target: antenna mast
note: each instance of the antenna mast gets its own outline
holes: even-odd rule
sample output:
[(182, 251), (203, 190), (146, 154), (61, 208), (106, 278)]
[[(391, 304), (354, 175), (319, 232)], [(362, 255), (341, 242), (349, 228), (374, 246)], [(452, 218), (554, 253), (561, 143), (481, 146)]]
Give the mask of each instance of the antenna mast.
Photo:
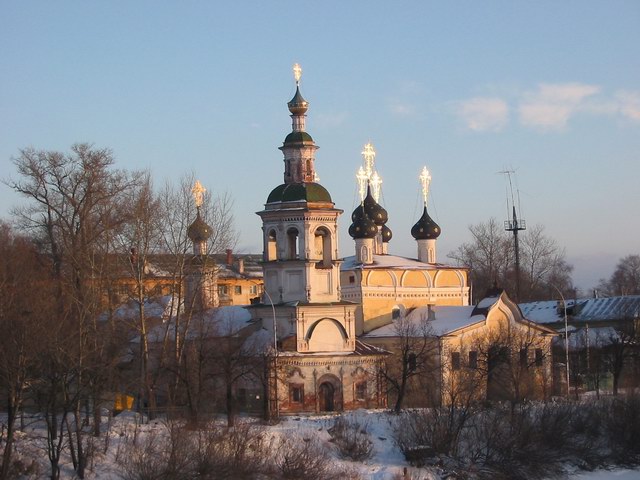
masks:
[[(518, 232), (521, 231), (526, 230), (526, 221), (523, 219), (518, 219), (512, 181), (512, 175), (516, 175), (514, 170), (505, 170), (498, 173), (506, 175), (508, 181), (507, 202), (507, 216), (511, 213), (511, 217), (503, 223), (506, 231), (513, 232), (514, 240), (515, 265), (516, 287), (516, 300), (518, 303), (521, 299), (520, 294), (520, 270), (519, 247)], [(518, 210), (520, 210), (519, 197), (518, 193)]]

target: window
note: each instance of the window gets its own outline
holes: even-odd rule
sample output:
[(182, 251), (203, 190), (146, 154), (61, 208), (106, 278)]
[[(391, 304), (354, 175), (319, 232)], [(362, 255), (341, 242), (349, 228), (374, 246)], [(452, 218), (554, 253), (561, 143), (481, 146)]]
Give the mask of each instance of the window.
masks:
[(299, 236), (298, 230), (294, 228), (290, 228), (287, 232), (288, 252), (287, 258), (291, 260), (298, 258), (298, 244), (297, 246), (298, 238), (298, 234)]
[(316, 268), (330, 268), (332, 265), (331, 238), (330, 232), (325, 227), (320, 227), (315, 231), (314, 244), (316, 258), (321, 259), (320, 263), (316, 264)]
[(238, 295), (242, 294), (242, 286), (238, 286), (240, 285), (234, 287), (234, 294)]
[(259, 294), (258, 293), (258, 286), (256, 285), (251, 285), (250, 288), (250, 294), (255, 295)]
[(367, 385), (366, 381), (360, 381), (362, 382), (357, 382), (355, 386), (355, 400), (358, 401), (365, 401), (367, 398)]
[(354, 275), (350, 275), (349, 278), (349, 282), (350, 284), (354, 284), (355, 282), (355, 277)]
[(228, 286), (226, 285), (218, 285), (218, 294), (224, 296), (228, 295)]
[(270, 230), (267, 237), (266, 261), (273, 261), (277, 259), (276, 238), (276, 230)]
[(400, 308), (396, 306), (397, 307), (393, 307), (392, 312), (392, 320), (396, 320), (396, 319), (400, 318), (401, 314), (401, 310)]
[(526, 348), (521, 348), (520, 351), (520, 366), (523, 367), (527, 367), (528, 365), (528, 349)]
[(304, 401), (304, 386), (300, 384), (289, 384), (289, 399), (291, 403), (297, 403), (302, 404)]
[(459, 370), (461, 365), (461, 361), (460, 352), (452, 352), (451, 357), (452, 370)]
[(409, 353), (407, 360), (409, 371), (413, 371), (416, 370), (417, 366), (417, 357), (415, 353)]
[(469, 354), (469, 359), (468, 364), (469, 368), (473, 369), (477, 369), (478, 365), (478, 352), (476, 351), (470, 351)]
[(543, 354), (543, 350), (539, 348), (538, 347), (535, 351), (535, 365), (539, 367), (543, 365), (543, 358), (544, 358)]

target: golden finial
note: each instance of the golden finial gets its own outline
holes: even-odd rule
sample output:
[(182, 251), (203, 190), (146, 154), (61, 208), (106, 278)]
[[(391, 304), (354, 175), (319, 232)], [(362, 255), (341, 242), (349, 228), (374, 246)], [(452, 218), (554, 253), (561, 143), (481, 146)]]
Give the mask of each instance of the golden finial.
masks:
[(432, 178), (429, 171), (427, 170), (426, 166), (424, 166), (419, 177), (422, 188), (422, 192), (425, 206), (427, 205), (427, 201), (430, 183)]
[(201, 207), (203, 203), (204, 197), (204, 193), (207, 191), (197, 179), (192, 190), (193, 195), (196, 207)]
[(302, 70), (301, 66), (297, 63), (296, 62), (293, 66), (293, 70), (294, 76), (296, 83), (296, 85), (299, 85), (300, 80), (302, 72)]

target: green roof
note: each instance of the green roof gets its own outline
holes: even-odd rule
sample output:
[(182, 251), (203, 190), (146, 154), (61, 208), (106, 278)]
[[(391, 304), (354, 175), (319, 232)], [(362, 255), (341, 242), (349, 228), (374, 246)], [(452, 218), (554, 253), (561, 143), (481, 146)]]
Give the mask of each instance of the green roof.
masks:
[(296, 201), (317, 202), (326, 202), (333, 203), (328, 191), (322, 185), (315, 183), (291, 183), (280, 185), (271, 191), (267, 200), (267, 204), (277, 202), (292, 202)]
[(292, 132), (288, 134), (284, 141), (284, 145), (295, 143), (299, 143), (308, 142), (314, 143), (312, 138), (307, 132), (302, 131), (298, 132)]

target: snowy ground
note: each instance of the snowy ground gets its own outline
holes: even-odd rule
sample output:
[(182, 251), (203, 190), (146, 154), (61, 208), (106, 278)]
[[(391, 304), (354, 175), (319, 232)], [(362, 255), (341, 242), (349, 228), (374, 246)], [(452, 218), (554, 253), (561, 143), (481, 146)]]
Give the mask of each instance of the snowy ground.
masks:
[[(352, 462), (339, 459), (334, 450), (335, 464), (358, 472), (362, 478), (374, 480), (399, 480), (403, 478), (409, 478), (413, 480), (439, 480), (441, 477), (436, 470), (427, 470), (410, 467), (394, 443), (392, 425), (396, 417), (385, 412), (361, 410), (345, 414), (350, 420), (355, 421), (366, 427), (374, 446), (373, 457), (363, 462)], [(121, 478), (121, 462), (133, 437), (141, 441), (153, 434), (163, 434), (166, 430), (166, 425), (161, 419), (142, 425), (139, 416), (133, 413), (126, 412), (112, 419), (108, 429), (108, 435), (104, 435), (95, 442), (95, 454), (85, 478), (115, 480)], [(301, 438), (314, 437), (327, 445), (331, 445), (328, 431), (334, 424), (336, 417), (328, 415), (308, 417), (285, 417), (276, 425), (265, 427), (267, 435), (276, 439), (297, 436)], [(34, 422), (27, 426), (24, 432), (17, 432), (16, 454), (28, 462), (39, 456), (39, 474), (26, 476), (22, 478), (46, 478), (49, 466), (43, 448), (45, 443), (41, 426)], [(640, 479), (640, 471), (623, 470), (577, 473), (566, 478), (572, 480), (636, 480)], [(74, 478), (70, 458), (66, 456), (63, 463), (62, 478)], [(239, 418), (244, 422), (258, 422), (254, 419)], [(409, 476), (401, 477), (405, 467)]]

